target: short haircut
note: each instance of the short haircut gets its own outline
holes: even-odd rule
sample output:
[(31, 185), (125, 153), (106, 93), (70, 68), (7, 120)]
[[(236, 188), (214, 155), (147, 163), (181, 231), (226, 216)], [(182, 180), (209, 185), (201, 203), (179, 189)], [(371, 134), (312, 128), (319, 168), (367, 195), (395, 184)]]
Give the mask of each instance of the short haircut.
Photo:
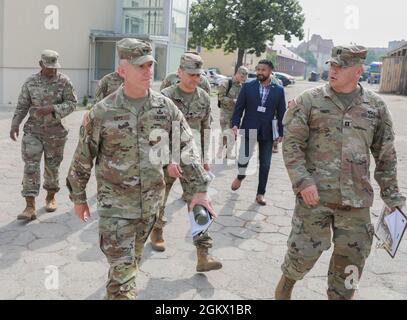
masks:
[(274, 65), (272, 61), (267, 59), (262, 59), (264, 60), (260, 60), (258, 64), (262, 64), (267, 65), (272, 69), (274, 69)]

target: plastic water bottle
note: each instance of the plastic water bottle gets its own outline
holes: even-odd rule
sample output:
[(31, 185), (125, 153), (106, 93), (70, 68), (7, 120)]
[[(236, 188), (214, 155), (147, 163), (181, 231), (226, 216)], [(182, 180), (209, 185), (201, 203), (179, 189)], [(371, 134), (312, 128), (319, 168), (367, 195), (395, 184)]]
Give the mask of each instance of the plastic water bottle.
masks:
[(210, 216), (210, 214), (208, 210), (204, 207), (200, 205), (196, 205), (193, 210), (194, 218), (197, 224), (204, 226), (205, 225), (209, 222)]

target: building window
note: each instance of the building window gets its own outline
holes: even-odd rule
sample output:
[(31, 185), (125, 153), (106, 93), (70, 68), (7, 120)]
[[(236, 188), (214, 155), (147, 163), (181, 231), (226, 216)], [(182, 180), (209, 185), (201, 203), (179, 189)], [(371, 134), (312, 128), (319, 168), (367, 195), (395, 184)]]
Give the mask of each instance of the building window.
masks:
[(124, 16), (123, 21), (123, 32), (127, 34), (144, 35), (146, 34), (151, 35), (163, 35), (164, 31), (164, 21), (163, 17), (164, 9), (164, 0), (124, 0), (124, 5), (123, 12)]
[(100, 80), (106, 75), (113, 72), (115, 69), (116, 42), (96, 42), (95, 49), (95, 69), (94, 80)]
[(171, 41), (177, 44), (184, 45), (187, 40), (187, 15), (188, 17), (187, 8), (187, 1), (178, 0), (180, 1), (174, 1), (174, 5), (172, 15), (172, 32)]

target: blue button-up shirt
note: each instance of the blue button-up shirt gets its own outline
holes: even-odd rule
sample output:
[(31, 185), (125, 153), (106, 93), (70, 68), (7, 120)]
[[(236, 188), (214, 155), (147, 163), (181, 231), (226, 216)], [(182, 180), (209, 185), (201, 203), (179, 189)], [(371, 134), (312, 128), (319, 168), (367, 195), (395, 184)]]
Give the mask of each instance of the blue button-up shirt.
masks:
[(262, 106), (265, 106), (267, 99), (269, 95), (272, 84), (272, 82), (270, 82), (270, 84), (266, 86), (263, 86), (261, 82), (260, 85), (260, 94)]

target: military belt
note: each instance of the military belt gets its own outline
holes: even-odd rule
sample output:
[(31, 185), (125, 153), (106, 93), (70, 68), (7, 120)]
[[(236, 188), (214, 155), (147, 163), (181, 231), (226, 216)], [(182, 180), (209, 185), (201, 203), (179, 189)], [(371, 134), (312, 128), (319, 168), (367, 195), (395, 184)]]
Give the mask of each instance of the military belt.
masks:
[(325, 206), (333, 210), (350, 211), (354, 208), (350, 206), (346, 206), (339, 204), (324, 203)]

